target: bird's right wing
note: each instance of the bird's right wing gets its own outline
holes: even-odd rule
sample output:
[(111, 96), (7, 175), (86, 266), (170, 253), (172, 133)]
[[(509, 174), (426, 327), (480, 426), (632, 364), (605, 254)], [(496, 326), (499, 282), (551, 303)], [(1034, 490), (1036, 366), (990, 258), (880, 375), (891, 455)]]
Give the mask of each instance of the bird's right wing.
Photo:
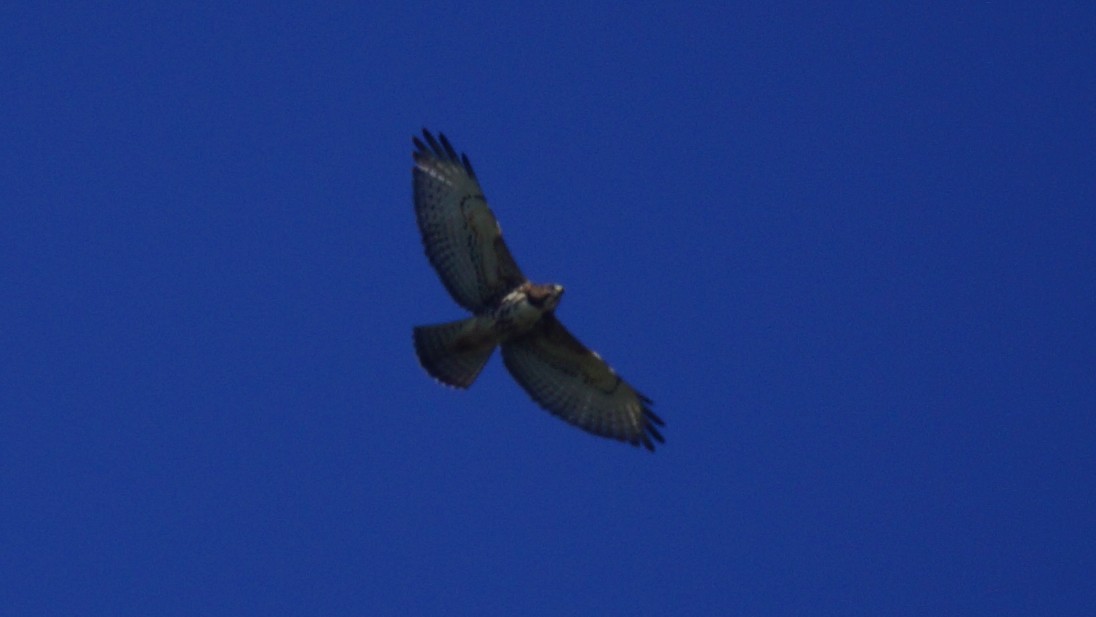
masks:
[(467, 156), (459, 156), (442, 133), (437, 140), (429, 131), (423, 130), (424, 141), (413, 137), (414, 150), (413, 186), (414, 206), (426, 254), (446, 288), (457, 303), (470, 311), (479, 312), (495, 303), (525, 279), (503, 240), (498, 222), (487, 203)]

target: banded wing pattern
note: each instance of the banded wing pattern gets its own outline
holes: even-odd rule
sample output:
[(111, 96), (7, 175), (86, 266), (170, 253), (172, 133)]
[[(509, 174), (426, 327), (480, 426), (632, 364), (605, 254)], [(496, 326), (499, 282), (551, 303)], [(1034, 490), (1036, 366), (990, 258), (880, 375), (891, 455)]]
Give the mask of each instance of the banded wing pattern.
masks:
[(665, 443), (657, 427), (665, 424), (649, 407), (651, 401), (628, 384), (598, 355), (587, 348), (564, 327), (552, 313), (543, 317), (536, 328), (524, 336), (501, 345), (504, 363), (514, 378), (538, 404), (569, 423), (595, 434), (654, 449), (654, 442)]
[(445, 384), (460, 388), (470, 387), (499, 344), (505, 364), (514, 379), (542, 407), (558, 417), (590, 433), (653, 449), (656, 443), (665, 443), (659, 429), (664, 423), (651, 409), (651, 401), (618, 376), (600, 356), (586, 347), (561, 324), (555, 313), (562, 289), (560, 285), (534, 285), (525, 278), (508, 249), (467, 156), (458, 153), (442, 133), (437, 138), (424, 129), (422, 138), (414, 137), (413, 195), (415, 212), (426, 255), (453, 299), (475, 316), (452, 322), (414, 327), (413, 340), (418, 360), (431, 376)]
[(442, 133), (437, 140), (429, 131), (423, 130), (423, 140), (414, 137), (413, 193), (415, 210), (426, 254), (446, 288), (457, 303), (475, 313), (482, 312), (526, 280), (504, 242), (498, 222), (489, 208), (468, 158), (463, 154), (459, 156)]

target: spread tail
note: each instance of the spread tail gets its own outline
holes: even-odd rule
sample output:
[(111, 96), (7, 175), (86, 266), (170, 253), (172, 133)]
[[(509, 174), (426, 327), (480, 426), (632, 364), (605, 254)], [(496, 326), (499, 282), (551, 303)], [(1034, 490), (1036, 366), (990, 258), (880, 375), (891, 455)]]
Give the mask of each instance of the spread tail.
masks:
[(495, 340), (489, 336), (477, 335), (476, 318), (472, 317), (464, 320), (434, 325), (415, 327), (413, 333), (415, 349), (420, 363), (432, 377), (445, 384), (460, 388), (467, 388), (474, 382), (491, 355), (496, 345)]

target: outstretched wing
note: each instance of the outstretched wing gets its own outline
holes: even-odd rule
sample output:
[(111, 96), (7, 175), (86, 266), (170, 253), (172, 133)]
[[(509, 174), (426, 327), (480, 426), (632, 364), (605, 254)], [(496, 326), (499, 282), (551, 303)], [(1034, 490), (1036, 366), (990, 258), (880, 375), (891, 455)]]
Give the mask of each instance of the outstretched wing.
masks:
[(624, 441), (654, 450), (654, 440), (662, 444), (665, 440), (655, 426), (664, 426), (664, 422), (650, 410), (651, 401), (622, 380), (602, 358), (579, 342), (552, 314), (546, 314), (530, 333), (502, 345), (502, 353), (506, 367), (517, 381), (538, 404), (566, 421), (592, 433)]
[(470, 311), (478, 312), (495, 303), (525, 280), (504, 242), (496, 218), (489, 208), (468, 158), (463, 154), (459, 156), (442, 133), (437, 141), (432, 134), (424, 129), (423, 136), (426, 143), (413, 136), (414, 151), (413, 188), (415, 210), (426, 254), (446, 288), (457, 303)]

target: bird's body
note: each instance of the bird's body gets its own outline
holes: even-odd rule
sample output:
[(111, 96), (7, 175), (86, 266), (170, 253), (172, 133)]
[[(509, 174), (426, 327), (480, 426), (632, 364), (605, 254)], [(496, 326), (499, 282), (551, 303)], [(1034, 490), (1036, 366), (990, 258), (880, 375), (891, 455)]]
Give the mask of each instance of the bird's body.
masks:
[(500, 334), (500, 343), (519, 337), (529, 332), (546, 313), (554, 310), (563, 294), (562, 285), (538, 285), (526, 283), (506, 295), (492, 312), (492, 316), (495, 321), (494, 327)]
[(555, 315), (564, 287), (554, 284), (533, 284), (522, 274), (502, 238), (498, 223), (488, 206), (467, 156), (458, 156), (443, 134), (437, 140), (427, 131), (422, 132), (426, 143), (414, 138), (414, 204), (426, 254), (453, 298), (474, 315), (459, 321), (413, 328), (415, 348), (421, 364), (434, 378), (452, 387), (467, 388), (473, 383), (497, 346), (501, 346), (505, 365), (518, 383), (542, 406), (563, 419), (592, 433), (654, 448), (653, 441), (664, 441), (656, 426), (664, 423), (648, 408), (651, 401), (631, 388), (595, 353), (586, 348), (564, 328)]

